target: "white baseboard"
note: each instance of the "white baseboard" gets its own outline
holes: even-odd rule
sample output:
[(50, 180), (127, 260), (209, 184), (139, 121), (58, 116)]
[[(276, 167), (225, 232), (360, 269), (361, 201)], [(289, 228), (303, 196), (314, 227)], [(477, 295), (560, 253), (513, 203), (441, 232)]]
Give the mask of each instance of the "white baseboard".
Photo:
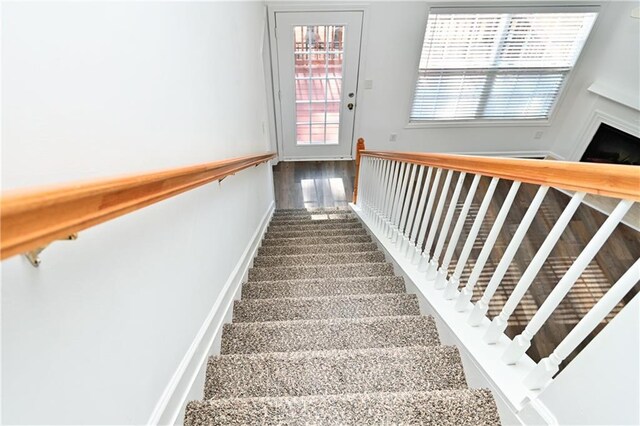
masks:
[[(240, 288), (265, 233), (275, 208), (275, 202), (272, 202), (263, 217), (252, 238), (229, 277), (201, 327), (157, 403), (147, 423), (149, 425), (168, 425), (181, 424), (184, 407), (190, 394), (195, 391), (194, 384), (202, 382), (197, 380), (204, 371), (207, 359), (215, 349), (214, 344), (221, 334), (222, 328), (227, 319), (231, 315), (234, 298), (239, 292)], [(202, 393), (202, 388), (197, 392)]]

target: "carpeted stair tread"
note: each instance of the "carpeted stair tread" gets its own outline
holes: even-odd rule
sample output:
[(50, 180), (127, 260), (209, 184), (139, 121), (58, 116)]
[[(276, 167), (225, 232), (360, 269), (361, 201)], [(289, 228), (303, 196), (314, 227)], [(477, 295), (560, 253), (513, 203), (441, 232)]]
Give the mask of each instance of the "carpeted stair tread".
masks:
[(376, 244), (372, 242), (367, 243), (357, 243), (335, 244), (324, 244), (300, 246), (270, 246), (260, 247), (258, 250), (258, 256), (298, 255), (320, 253), (360, 253), (372, 251), (378, 251)]
[(370, 235), (343, 235), (341, 236), (311, 236), (290, 238), (270, 239), (264, 239), (262, 242), (262, 246), (286, 246), (309, 245), (334, 244), (363, 243), (372, 241)]
[(404, 392), (467, 388), (458, 349), (452, 346), (419, 347), (336, 350), (309, 352), (288, 352), (253, 354), (221, 355), (210, 358), (207, 367), (205, 386), (205, 399), (216, 398), (321, 395), (376, 392)]
[(276, 231), (274, 232), (270, 231), (265, 234), (264, 238), (265, 240), (272, 239), (287, 239), (291, 238), (314, 237), (338, 236), (367, 235), (366, 230), (360, 227), (359, 228), (339, 229), (321, 229), (297, 231)]
[(268, 426), (285, 424), (291, 426), (315, 425), (320, 426), (408, 425), (449, 426), (467, 425), (472, 426), (500, 426), (500, 420), (496, 405), (489, 390), (481, 389), (461, 389), (457, 390), (439, 390), (424, 392), (382, 393), (384, 392), (294, 397), (233, 398), (191, 402), (187, 405), (184, 426), (234, 426), (256, 424)]
[(355, 215), (339, 215), (344, 217), (336, 218), (330, 218), (325, 215), (318, 215), (320, 216), (304, 217), (289, 217), (275, 218), (271, 220), (270, 225), (278, 226), (291, 225), (319, 224), (336, 223), (347, 223), (360, 222)]
[(338, 221), (353, 220), (358, 218), (354, 214), (344, 212), (346, 213), (321, 214), (303, 215), (289, 216), (285, 216), (273, 217), (269, 224), (296, 223), (329, 222)]
[(271, 224), (268, 228), (268, 232), (296, 231), (300, 231), (328, 229), (363, 229), (362, 224), (358, 221), (341, 222), (328, 220), (326, 221), (315, 221), (315, 223), (293, 224)]
[(489, 390), (468, 390), (457, 347), (441, 346), (434, 318), (421, 315), (417, 295), (406, 293), (404, 280), (397, 275), (350, 208), (281, 209), (275, 211), (241, 291), (242, 299), (234, 302), (232, 323), (223, 325), (221, 355), (209, 358), (206, 369), (205, 401), (189, 402), (185, 416), (185, 425), (241, 425), (250, 424), (327, 425), (412, 424), (435, 425), (500, 425), (497, 408)]
[(315, 212), (283, 214), (275, 213), (272, 218), (272, 222), (276, 222), (284, 220), (330, 220), (352, 218), (356, 216), (350, 211), (343, 210), (341, 211), (335, 211), (323, 212), (319, 211)]
[(350, 208), (344, 207), (346, 208), (329, 208), (307, 209), (279, 209), (275, 210), (273, 215), (274, 217), (302, 215), (332, 214), (347, 213), (352, 213)]
[(371, 294), (405, 293), (406, 289), (403, 279), (395, 276), (384, 276), (380, 277), (336, 278), (274, 281), (265, 281), (247, 282), (242, 287), (242, 299), (263, 299), (337, 296)]
[(346, 318), (335, 319), (225, 324), (223, 329), (221, 354), (306, 351), (336, 350), (353, 349), (417, 346), (435, 346), (440, 344), (435, 322), (432, 317), (422, 316), (396, 316), (392, 317)]
[(385, 262), (385, 257), (383, 253), (379, 251), (371, 251), (360, 253), (337, 253), (290, 255), (264, 256), (258, 255), (254, 260), (253, 267), (286, 266), (294, 266), (303, 265), (307, 266), (316, 265), (348, 264), (363, 263), (378, 263)]
[(343, 278), (373, 276), (393, 276), (393, 266), (387, 263), (366, 263), (323, 265), (268, 267), (254, 267), (249, 270), (248, 281), (262, 281), (285, 280), (316, 278)]
[(378, 295), (361, 295), (318, 297), (263, 299), (252, 299), (235, 301), (233, 311), (233, 322), (253, 322), (342, 318), (353, 318), (387, 316), (420, 315), (420, 311), (417, 296), (410, 294), (382, 294)]

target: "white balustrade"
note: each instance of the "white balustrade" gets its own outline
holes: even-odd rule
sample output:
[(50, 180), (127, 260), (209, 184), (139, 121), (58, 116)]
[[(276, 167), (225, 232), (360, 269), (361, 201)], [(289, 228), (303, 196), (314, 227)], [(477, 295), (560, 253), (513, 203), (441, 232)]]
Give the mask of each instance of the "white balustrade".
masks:
[(367, 191), (367, 201), (369, 217), (372, 219), (375, 219), (377, 212), (377, 205), (376, 203), (378, 195), (380, 191), (380, 164), (381, 160), (377, 158), (366, 157), (364, 158), (368, 158), (371, 166), (370, 170), (369, 181)]
[(416, 172), (420, 166), (411, 164), (408, 166), (412, 167), (411, 172), (407, 186), (407, 190), (402, 207), (402, 213), (400, 216), (400, 225), (398, 228), (398, 233), (397, 244), (399, 249), (403, 242), (406, 237), (406, 233), (407, 219), (409, 215), (409, 211), (415, 204), (415, 194), (412, 198), (413, 191), (412, 190), (415, 185), (417, 190), (418, 185), (415, 180), (416, 178)]
[(488, 284), (481, 298), (476, 304), (468, 319), (468, 323), (472, 326), (478, 326), (486, 315), (490, 301), (502, 280), (508, 268), (523, 240), (549, 189), (549, 186), (541, 186), (538, 190), (505, 251)]
[(378, 223), (379, 217), (381, 213), (381, 200), (384, 195), (384, 185), (383, 187), (384, 178), (385, 160), (375, 158), (376, 162), (376, 171), (374, 180), (373, 184), (374, 188), (374, 195), (373, 199), (372, 216), (373, 226), (376, 227)]
[[(431, 248), (437, 232), (441, 216), (453, 174), (453, 170), (449, 170), (445, 178), (440, 194), (437, 206), (429, 228), (428, 236), (418, 264), (418, 270), (422, 272), (427, 270), (431, 254)], [(421, 248), (421, 243), (419, 243), (418, 248)], [(436, 187), (433, 192), (437, 191)], [(425, 231), (426, 233), (426, 226)]]
[(387, 192), (387, 196), (385, 202), (385, 206), (382, 225), (383, 233), (387, 231), (391, 218), (391, 213), (393, 209), (393, 204), (394, 192), (396, 188), (396, 184), (399, 171), (399, 163), (392, 160), (391, 165), (391, 170), (389, 178)]
[[(365, 156), (361, 157), (359, 172), (359, 192), (357, 202), (363, 219), (371, 225), (371, 229), (391, 239), (386, 244), (418, 268), (417, 272), (426, 272), (426, 280), (434, 280), (434, 289), (445, 289), (442, 294), (445, 299), (455, 299), (455, 303), (443, 305), (460, 312), (473, 307), (464, 326), (479, 326), (485, 319), (489, 304), (502, 282), (549, 190), (549, 186), (540, 186), (511, 238), (482, 295), (475, 305), (471, 304), (473, 293), (501, 234), (521, 186), (520, 181), (513, 181), (476, 258), (471, 259), (490, 206), (495, 202), (494, 197), (500, 178), (492, 177), (476, 214), (470, 213), (481, 179), (481, 174), (474, 174), (460, 209), (459, 202), (467, 172), (408, 162)], [(503, 367), (507, 369), (521, 359), (531, 345), (532, 340), (559, 306), (634, 203), (630, 200), (621, 200), (553, 289), (534, 315), (521, 334), (515, 337), (502, 354)], [(541, 360), (533, 369), (529, 368), (522, 384), (523, 389), (535, 390), (545, 387), (559, 370), (561, 364), (607, 316), (640, 279), (640, 260), (639, 258), (578, 323), (549, 356)], [(585, 192), (575, 192), (527, 267), (499, 313), (489, 324), (488, 329), (476, 329), (479, 340), (491, 345), (502, 339), (509, 319), (533, 283), (585, 196)], [(458, 258), (453, 273), (449, 277), (449, 268), (470, 214), (473, 221)], [(470, 261), (474, 263), (469, 278), (459, 292), (459, 287), (463, 272)], [(450, 194), (454, 173), (459, 173), (455, 186)]]
[[(465, 286), (457, 298), (454, 309), (459, 312), (464, 311), (470, 302), (473, 294), (473, 290), (477, 282), (493, 248), (510, 210), (521, 183), (517, 181), (514, 181), (503, 203), (478, 257), (467, 282)], [(460, 277), (463, 271), (464, 263), (461, 267), (460, 260), (455, 270), (446, 290), (451, 291), (450, 287), (457, 289)], [(461, 256), (461, 260), (466, 261), (465, 257)], [(482, 312), (483, 318), (486, 312)]]
[(435, 279), (439, 263), (439, 258), (444, 246), (457, 204), (466, 175), (466, 172), (460, 172), (457, 183), (451, 198), (447, 212), (441, 228), (439, 232), (438, 240), (433, 255), (430, 259), (426, 273), (427, 280), (433, 280)]
[(516, 363), (524, 354), (531, 344), (531, 340), (544, 324), (567, 294), (617, 226), (634, 203), (629, 200), (622, 200), (605, 221), (545, 300), (521, 334), (515, 337), (501, 358), (508, 364)]
[(362, 157), (360, 161), (360, 173), (358, 185), (358, 196), (357, 203), (362, 209), (365, 213), (368, 212), (369, 203), (368, 202), (368, 192), (370, 176), (370, 168), (369, 159), (366, 157)]
[(530, 390), (541, 389), (548, 383), (559, 369), (560, 364), (571, 354), (606, 317), (640, 279), (640, 260), (639, 258), (587, 313), (559, 344), (550, 356), (542, 359), (537, 365), (525, 378), (523, 383)]
[(374, 168), (373, 177), (370, 186), (370, 191), (372, 200), (371, 205), (371, 216), (375, 222), (379, 213), (379, 201), (381, 196), (382, 190), (382, 174), (383, 160), (374, 157)]
[[(429, 188), (429, 178), (425, 184), (425, 190), (422, 195), (421, 204), (424, 202), (424, 197), (428, 196), (428, 200), (423, 215), (419, 213), (416, 217), (416, 224), (415, 228), (419, 230), (411, 237), (414, 247), (414, 253), (411, 255), (410, 249), (407, 254), (412, 256), (411, 264), (416, 265), (420, 261), (422, 254), (422, 248), (426, 232), (435, 200), (437, 196), (437, 191), (442, 172), (442, 169), (437, 169), (433, 182)], [(420, 223), (419, 228), (418, 223)]]
[(405, 172), (403, 178), (401, 190), (398, 200), (397, 213), (396, 217), (394, 221), (394, 231), (391, 237), (393, 243), (397, 243), (401, 234), (403, 225), (402, 224), (402, 218), (404, 214), (408, 207), (407, 204), (409, 192), (409, 182), (410, 170), (415, 170), (412, 164), (406, 164)]
[[(421, 166), (421, 167), (417, 181), (413, 200), (418, 204), (414, 211), (413, 205), (411, 209), (411, 214), (407, 224), (406, 241), (401, 247), (401, 251), (404, 255), (406, 257), (413, 253), (410, 248), (415, 248), (416, 238), (423, 212), (430, 189), (430, 184), (432, 173), (432, 167)], [(423, 181), (423, 177), (425, 168), (427, 169), (427, 174)]]
[(437, 271), (434, 285), (436, 289), (440, 289), (445, 288), (448, 274), (448, 268), (456, 247), (474, 197), (482, 175), (475, 175), (473, 179), (464, 202), (448, 244), (442, 263)]
[(388, 225), (386, 233), (387, 238), (391, 238), (393, 233), (396, 228), (395, 222), (397, 217), (397, 213), (400, 203), (400, 196), (402, 189), (402, 181), (405, 173), (406, 163), (399, 163), (399, 169), (396, 182), (396, 185), (393, 198), (392, 199), (392, 207), (390, 215), (390, 219)]
[(378, 219), (376, 225), (378, 229), (382, 229), (384, 225), (386, 211), (387, 201), (389, 196), (390, 190), (389, 191), (390, 185), (391, 175), (393, 166), (393, 162), (387, 160), (383, 160), (384, 164), (382, 179), (383, 188), (380, 195), (381, 195), (379, 203), (379, 212)]
[(494, 318), (483, 339), (488, 343), (492, 344), (497, 342), (506, 329), (508, 320), (512, 314), (530, 286), (552, 250), (564, 231), (570, 220), (585, 196), (585, 192), (578, 192), (573, 195), (571, 200), (562, 213), (525, 271), (508, 299), (499, 315)]
[[(446, 288), (443, 294), (444, 298), (448, 300), (452, 299), (457, 295), (458, 287), (462, 273), (466, 264), (481, 227), (492, 199), (500, 178), (493, 178), (490, 182), (481, 204), (472, 225), (457, 263), (455, 271), (459, 271), (459, 275), (454, 275), (447, 282), (446, 275), (443, 278), (440, 286)], [(436, 277), (436, 285), (438, 278), (440, 277)]]

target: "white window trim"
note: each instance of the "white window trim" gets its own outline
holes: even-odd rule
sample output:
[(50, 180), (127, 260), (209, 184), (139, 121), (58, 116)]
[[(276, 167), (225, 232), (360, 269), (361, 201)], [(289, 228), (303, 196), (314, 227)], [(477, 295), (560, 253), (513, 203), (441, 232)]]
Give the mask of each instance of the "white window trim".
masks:
[(575, 11), (595, 12), (597, 15), (590, 32), (574, 65), (568, 73), (560, 89), (559, 94), (551, 108), (548, 118), (544, 119), (465, 119), (443, 120), (427, 120), (411, 121), (411, 114), (413, 98), (419, 77), (419, 65), (422, 52), (422, 43), (418, 53), (414, 69), (414, 75), (411, 96), (406, 109), (406, 122), (404, 129), (409, 130), (435, 128), (493, 127), (547, 127), (551, 126), (559, 106), (562, 102), (573, 80), (574, 71), (579, 65), (585, 51), (589, 48), (594, 33), (598, 30), (602, 3), (587, 3), (583, 1), (577, 2), (569, 1), (561, 3), (552, 1), (540, 3), (525, 1), (517, 3), (512, 2), (483, 4), (464, 2), (441, 2), (431, 4), (424, 22), (424, 29), (421, 40), (424, 40), (428, 19), (432, 9), (448, 9), (455, 10), (466, 9), (470, 11), (492, 9), (503, 11), (507, 9), (528, 10), (534, 11), (542, 9), (556, 8), (558, 12)]

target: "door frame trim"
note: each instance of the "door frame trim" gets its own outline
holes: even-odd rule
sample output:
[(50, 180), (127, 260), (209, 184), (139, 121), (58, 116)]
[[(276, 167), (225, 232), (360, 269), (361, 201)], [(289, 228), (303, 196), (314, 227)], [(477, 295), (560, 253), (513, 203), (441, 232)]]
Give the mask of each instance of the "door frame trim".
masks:
[(356, 112), (354, 117), (353, 132), (351, 144), (351, 157), (323, 157), (322, 160), (351, 160), (355, 158), (356, 141), (360, 134), (360, 116), (357, 112), (357, 105), (363, 101), (363, 80), (368, 30), (369, 3), (357, 2), (343, 2), (339, 4), (322, 3), (278, 2), (267, 2), (267, 15), (269, 39), (269, 55), (270, 63), (264, 65), (270, 68), (271, 80), (267, 92), (267, 100), (273, 107), (273, 114), (270, 118), (270, 126), (274, 126), (278, 161), (305, 161), (305, 159), (297, 158), (285, 158), (284, 153), (282, 136), (283, 130), (282, 115), (279, 100), (275, 94), (280, 92), (276, 34), (275, 31), (276, 13), (281, 12), (345, 12), (349, 11), (362, 12), (362, 25), (358, 69), (358, 74), (356, 82), (358, 88), (356, 98)]

